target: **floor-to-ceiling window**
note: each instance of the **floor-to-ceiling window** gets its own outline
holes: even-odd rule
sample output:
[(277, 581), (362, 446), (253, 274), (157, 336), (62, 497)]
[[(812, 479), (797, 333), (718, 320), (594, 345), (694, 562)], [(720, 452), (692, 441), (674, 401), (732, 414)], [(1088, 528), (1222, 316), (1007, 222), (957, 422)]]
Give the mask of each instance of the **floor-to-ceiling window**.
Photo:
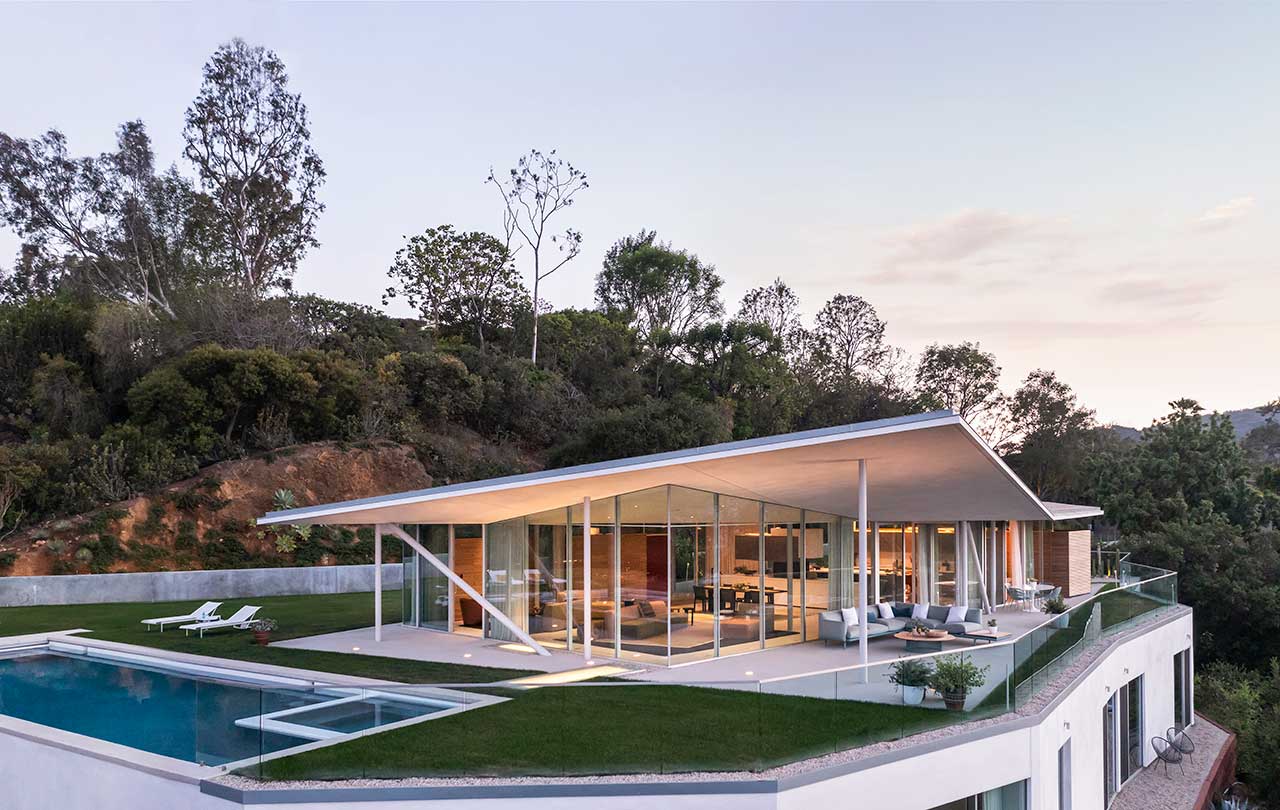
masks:
[[(475, 524), (454, 524), (453, 529), (453, 539), (451, 553), (451, 569), (478, 593), (484, 592), (483, 557), (483, 527)], [(480, 604), (459, 589), (455, 587), (453, 626), (454, 631), (466, 634), (480, 634), (486, 617)]]
[(801, 640), (801, 629), (803, 618), (801, 599), (801, 509), (765, 503), (764, 526), (764, 585), (765, 603), (771, 606), (772, 618), (766, 625), (765, 636), (767, 647)]
[(1192, 698), (1191, 651), (1187, 649), (1173, 655), (1174, 711), (1175, 728), (1182, 729), (1192, 724)]
[(568, 522), (566, 509), (559, 508), (528, 516), (527, 521), (527, 568), (528, 596), (523, 604), (528, 614), (528, 631), (533, 638), (544, 645), (564, 648), (569, 644), (574, 626), (571, 618), (568, 589)]
[(1119, 719), (1120, 723), (1120, 731), (1119, 738), (1124, 746), (1120, 770), (1122, 784), (1130, 778), (1142, 768), (1143, 761), (1142, 715), (1143, 709), (1142, 690), (1143, 678), (1140, 676), (1128, 682), (1120, 691)]
[(930, 551), (929, 556), (932, 564), (931, 577), (931, 591), (928, 601), (933, 604), (956, 605), (957, 589), (957, 534), (955, 524), (925, 524), (922, 528), (924, 541), (928, 543)]
[(806, 640), (818, 639), (818, 618), (820, 613), (830, 607), (841, 607), (832, 603), (831, 584), (831, 556), (836, 545), (837, 520), (835, 516), (806, 510), (803, 517), (803, 549), (805, 553), (805, 580), (802, 584), (804, 591), (804, 636)]
[(916, 529), (915, 524), (880, 524), (878, 531), (880, 601), (913, 602), (915, 576), (913, 563), (915, 547)]
[[(590, 506), (590, 524), (584, 532), (583, 518), (584, 506), (579, 502), (572, 507), (573, 538), (572, 566), (575, 604), (583, 606), (583, 612), (577, 614), (575, 636), (575, 641), (582, 642), (586, 626), (586, 605), (590, 601), (590, 630), (593, 652), (608, 656), (615, 656), (617, 640), (616, 607), (616, 566), (615, 542), (616, 498), (592, 499)], [(590, 545), (590, 566), (586, 565), (585, 535)]]
[(763, 591), (761, 564), (761, 502), (719, 494), (718, 501), (718, 559), (720, 568), (719, 607), (719, 645), (722, 652), (738, 648), (758, 648), (766, 631), (776, 620), (775, 607), (770, 596)]
[(670, 527), (674, 568), (672, 593), (682, 594), (687, 591), (693, 596), (687, 624), (683, 622), (672, 628), (670, 656), (673, 663), (710, 657), (715, 654), (715, 628), (719, 606), (716, 590), (714, 537), (715, 511), (714, 496), (708, 492), (670, 486)]
[(665, 662), (668, 654), (668, 633), (682, 632), (690, 622), (694, 604), (692, 588), (683, 588), (672, 593), (669, 583), (671, 579), (667, 518), (669, 487), (662, 486), (620, 496), (618, 509), (620, 526), (619, 541), (619, 602), (617, 627), (623, 657)]
[[(402, 624), (447, 632), (450, 628), (450, 582), (444, 574), (407, 544), (403, 544), (402, 570), (404, 574), (402, 600)], [(401, 527), (430, 553), (446, 565), (450, 564), (448, 526), (406, 524)]]

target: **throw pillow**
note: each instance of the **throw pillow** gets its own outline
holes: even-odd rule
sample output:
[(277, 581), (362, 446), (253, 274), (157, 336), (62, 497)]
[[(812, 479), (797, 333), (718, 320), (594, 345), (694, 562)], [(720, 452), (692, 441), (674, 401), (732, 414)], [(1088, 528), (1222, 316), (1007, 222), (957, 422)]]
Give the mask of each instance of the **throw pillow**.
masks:
[(912, 618), (922, 620), (928, 618), (929, 603), (917, 603), (913, 608), (911, 616)]
[(967, 606), (952, 606), (949, 610), (946, 620), (947, 624), (958, 623), (962, 623), (966, 621)]
[(841, 608), (841, 615), (843, 620), (847, 626), (857, 626), (859, 623), (857, 608), (852, 607)]
[(636, 605), (638, 609), (639, 616), (645, 618), (653, 618), (656, 612), (648, 600), (637, 600)]
[(885, 619), (894, 618), (894, 612), (892, 603), (882, 602), (877, 605), (880, 617)]

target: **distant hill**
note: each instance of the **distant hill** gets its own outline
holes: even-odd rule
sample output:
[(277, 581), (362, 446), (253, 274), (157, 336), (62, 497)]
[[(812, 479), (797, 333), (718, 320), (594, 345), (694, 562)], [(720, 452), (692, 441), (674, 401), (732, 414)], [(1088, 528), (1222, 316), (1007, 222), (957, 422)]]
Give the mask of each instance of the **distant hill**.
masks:
[[(1257, 408), (1249, 408), (1229, 411), (1224, 413), (1231, 420), (1237, 440), (1243, 439), (1249, 432), (1262, 424), (1265, 420)], [(1137, 440), (1141, 437), (1139, 429), (1120, 425), (1113, 425), (1108, 427), (1118, 436), (1126, 439)], [(1207, 422), (1208, 415), (1204, 417)]]

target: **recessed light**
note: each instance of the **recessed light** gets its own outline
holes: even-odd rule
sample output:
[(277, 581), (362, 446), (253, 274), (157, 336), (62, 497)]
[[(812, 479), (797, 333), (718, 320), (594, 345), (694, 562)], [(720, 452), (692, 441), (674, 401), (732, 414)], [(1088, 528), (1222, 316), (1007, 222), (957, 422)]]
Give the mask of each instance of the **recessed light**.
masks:
[(462, 656), (466, 659), (468, 659), (472, 657), (472, 653), (466, 653)]
[(352, 647), (352, 650), (357, 652), (360, 651), (361, 648), (358, 646), (354, 646), (356, 647)]
[(751, 671), (746, 671), (745, 674), (747, 676), (753, 676), (755, 672)]

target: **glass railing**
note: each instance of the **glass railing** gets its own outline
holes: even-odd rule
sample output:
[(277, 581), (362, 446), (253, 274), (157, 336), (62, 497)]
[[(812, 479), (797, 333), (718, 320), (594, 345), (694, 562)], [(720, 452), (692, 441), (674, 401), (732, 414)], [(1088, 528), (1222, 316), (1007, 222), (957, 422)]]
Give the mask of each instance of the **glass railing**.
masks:
[[(1177, 574), (1127, 563), (1118, 568), (1131, 582), (1110, 582), (1060, 615), (1025, 616), (1034, 623), (1009, 639), (908, 655), (892, 660), (765, 679), (750, 677), (751, 656), (742, 656), (744, 679), (669, 683), (626, 680), (528, 684), (522, 683), (347, 686), (334, 684), (245, 689), (233, 699), (214, 695), (196, 711), (203, 762), (263, 780), (391, 779), (413, 777), (509, 777), (717, 771), (760, 771), (789, 762), (902, 739), (937, 729), (1035, 707), (1097, 641), (1133, 626), (1155, 611), (1177, 604)], [(1023, 615), (1001, 612), (1003, 624)]]

